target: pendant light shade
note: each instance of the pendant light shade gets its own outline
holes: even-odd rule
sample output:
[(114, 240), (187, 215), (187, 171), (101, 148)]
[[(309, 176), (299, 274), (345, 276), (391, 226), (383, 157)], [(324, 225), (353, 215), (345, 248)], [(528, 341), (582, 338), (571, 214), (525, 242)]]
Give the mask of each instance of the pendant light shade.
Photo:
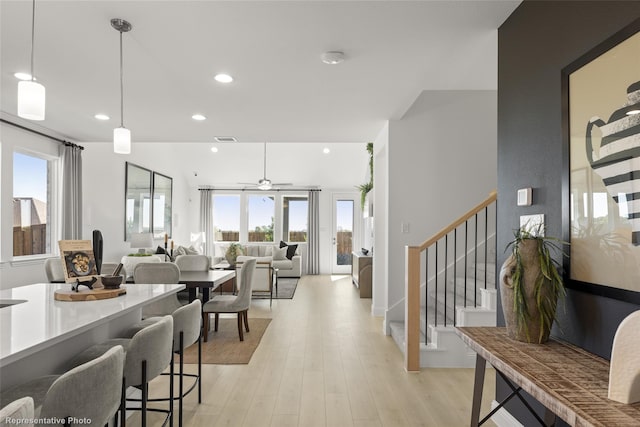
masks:
[(45, 119), (45, 89), (43, 85), (35, 81), (34, 74), (34, 51), (35, 29), (35, 0), (32, 0), (32, 17), (31, 40), (31, 57), (30, 61), (31, 69), (31, 79), (28, 81), (22, 81), (18, 83), (18, 104), (17, 112), (18, 116), (30, 120), (36, 120), (40, 121)]
[(114, 149), (114, 153), (119, 154), (131, 154), (131, 134), (129, 129), (122, 127), (114, 128), (113, 135)]
[(110, 21), (112, 27), (120, 33), (120, 98), (121, 120), (120, 127), (114, 129), (113, 133), (114, 153), (119, 154), (131, 154), (131, 134), (130, 130), (124, 127), (123, 120), (124, 115), (123, 76), (123, 51), (122, 38), (123, 32), (129, 32), (132, 28), (131, 24), (123, 19), (115, 18)]
[(20, 81), (18, 84), (18, 116), (27, 119), (40, 121), (45, 119), (45, 87), (39, 83), (32, 81)]

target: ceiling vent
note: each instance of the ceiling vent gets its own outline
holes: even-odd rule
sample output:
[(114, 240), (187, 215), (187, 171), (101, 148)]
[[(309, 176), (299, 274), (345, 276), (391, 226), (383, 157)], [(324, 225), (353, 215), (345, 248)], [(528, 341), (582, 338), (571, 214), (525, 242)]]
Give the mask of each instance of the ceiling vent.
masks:
[(216, 137), (214, 138), (217, 142), (224, 143), (237, 142), (236, 138), (232, 137)]

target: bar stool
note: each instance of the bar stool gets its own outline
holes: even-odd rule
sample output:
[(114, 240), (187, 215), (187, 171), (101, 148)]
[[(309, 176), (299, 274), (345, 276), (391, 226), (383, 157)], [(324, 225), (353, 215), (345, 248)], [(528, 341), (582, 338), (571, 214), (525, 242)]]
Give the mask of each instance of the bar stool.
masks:
[(34, 402), (30, 395), (16, 400), (3, 407), (0, 411), (0, 426), (5, 427), (11, 425), (18, 425), (26, 427), (33, 427), (33, 422), (27, 422), (27, 420), (33, 420), (35, 415), (34, 412)]
[[(180, 358), (178, 377), (179, 385), (179, 394), (177, 398), (179, 402), (179, 414), (178, 422), (180, 427), (182, 427), (183, 419), (183, 399), (187, 395), (198, 385), (198, 403), (201, 403), (202, 386), (201, 381), (202, 364), (201, 362), (202, 348), (201, 321), (202, 317), (201, 306), (201, 301), (196, 299), (187, 305), (181, 307), (170, 314), (173, 318), (173, 350), (174, 354), (178, 354)], [(184, 373), (184, 349), (198, 342), (198, 373), (194, 374)], [(123, 334), (126, 336), (133, 336), (140, 330), (152, 324), (157, 321), (160, 317), (151, 317), (134, 326), (128, 331)], [(184, 377), (191, 377), (195, 379), (194, 383), (190, 386), (188, 390), (184, 391)], [(149, 398), (148, 402), (157, 401), (166, 401), (171, 398)], [(171, 375), (164, 372), (162, 375)]]
[[(120, 378), (123, 392), (120, 406), (121, 426), (126, 426), (126, 409), (142, 411), (142, 426), (146, 427), (147, 411), (162, 412), (167, 414), (162, 426), (168, 421), (173, 425), (173, 414), (172, 405), (166, 410), (154, 408), (147, 408), (148, 396), (148, 383), (160, 375), (169, 365), (171, 372), (169, 390), (170, 396), (173, 400), (173, 354), (172, 350), (173, 330), (173, 316), (165, 316), (151, 323), (137, 332), (130, 338), (121, 338), (111, 339), (88, 348), (75, 358), (71, 365), (77, 365), (104, 353), (106, 349), (114, 345), (121, 345), (125, 351), (125, 357), (123, 374)], [(129, 386), (141, 389), (142, 393), (142, 399), (126, 398), (125, 391)], [(126, 401), (134, 401), (141, 402), (141, 408), (126, 408)]]
[(117, 412), (121, 402), (121, 394), (122, 390), (121, 381), (125, 359), (123, 347), (116, 345), (108, 348), (99, 357), (91, 359), (77, 366), (61, 375), (51, 375), (37, 378), (26, 383), (9, 389), (0, 395), (0, 405), (28, 396), (32, 398), (35, 409), (33, 418), (39, 419), (52, 418), (64, 420), (64, 426), (77, 425), (91, 423), (97, 426), (106, 425)]

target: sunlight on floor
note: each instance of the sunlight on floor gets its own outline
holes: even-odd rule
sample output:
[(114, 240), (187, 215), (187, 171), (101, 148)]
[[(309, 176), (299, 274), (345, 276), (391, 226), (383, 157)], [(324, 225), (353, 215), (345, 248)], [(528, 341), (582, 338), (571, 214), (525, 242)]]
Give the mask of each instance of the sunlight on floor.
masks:
[(331, 275), (330, 277), (332, 282), (336, 282), (337, 281), (342, 280), (348, 277), (348, 275)]

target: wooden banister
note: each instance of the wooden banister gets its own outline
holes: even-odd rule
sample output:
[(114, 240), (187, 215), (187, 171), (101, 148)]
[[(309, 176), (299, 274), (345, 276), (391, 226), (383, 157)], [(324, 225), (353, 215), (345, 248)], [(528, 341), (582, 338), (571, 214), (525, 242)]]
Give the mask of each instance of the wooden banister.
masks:
[(493, 190), (486, 199), (467, 212), (459, 218), (428, 239), (418, 246), (405, 246), (405, 253), (405, 365), (405, 369), (410, 372), (420, 371), (420, 279), (421, 275), (420, 258), (421, 253), (464, 223), (497, 200), (497, 191)]
[(418, 246), (419, 250), (422, 251), (426, 249), (472, 217), (479, 212), (497, 200), (497, 191), (493, 190), (486, 199), (463, 215), (455, 221), (450, 224), (437, 233), (432, 237), (426, 240)]

